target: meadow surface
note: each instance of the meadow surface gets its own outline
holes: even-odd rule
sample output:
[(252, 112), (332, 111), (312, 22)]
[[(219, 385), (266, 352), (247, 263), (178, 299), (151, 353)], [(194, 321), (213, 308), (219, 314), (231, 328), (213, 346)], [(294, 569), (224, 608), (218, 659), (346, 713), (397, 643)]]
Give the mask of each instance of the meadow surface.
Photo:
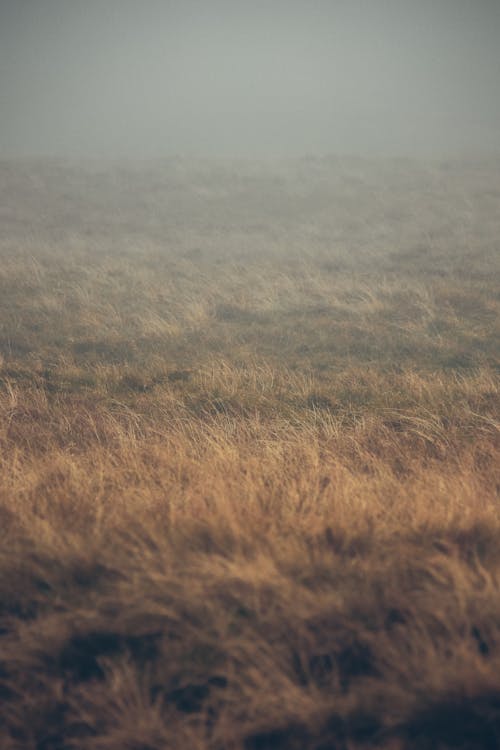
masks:
[(492, 750), (500, 745), (500, 162), (426, 163), (313, 158), (281, 163), (194, 162), (178, 159), (139, 164), (0, 161), (0, 747), (4, 750), (401, 750), (448, 748)]

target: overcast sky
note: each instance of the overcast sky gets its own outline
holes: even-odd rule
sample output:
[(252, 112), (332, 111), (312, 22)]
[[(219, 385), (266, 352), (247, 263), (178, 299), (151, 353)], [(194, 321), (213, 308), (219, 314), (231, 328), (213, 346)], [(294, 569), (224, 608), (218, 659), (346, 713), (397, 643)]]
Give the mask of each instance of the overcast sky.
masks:
[(500, 0), (0, 0), (0, 156), (27, 155), (146, 158), (169, 155), (267, 157), (325, 153), (446, 155), (473, 152), (500, 152)]

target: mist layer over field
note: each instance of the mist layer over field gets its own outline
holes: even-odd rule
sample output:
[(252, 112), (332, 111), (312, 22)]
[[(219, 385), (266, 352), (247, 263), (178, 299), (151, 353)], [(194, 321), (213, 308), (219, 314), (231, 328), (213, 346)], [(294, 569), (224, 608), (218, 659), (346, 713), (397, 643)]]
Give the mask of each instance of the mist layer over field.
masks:
[(148, 158), (176, 155), (266, 158), (327, 154), (451, 156), (500, 152), (500, 4), (495, 0), (276, 0), (245, 2), (241, 0), (88, 0), (84, 3), (49, 0), (2, 0), (0, 7), (0, 153), (4, 155), (50, 155), (105, 158)]

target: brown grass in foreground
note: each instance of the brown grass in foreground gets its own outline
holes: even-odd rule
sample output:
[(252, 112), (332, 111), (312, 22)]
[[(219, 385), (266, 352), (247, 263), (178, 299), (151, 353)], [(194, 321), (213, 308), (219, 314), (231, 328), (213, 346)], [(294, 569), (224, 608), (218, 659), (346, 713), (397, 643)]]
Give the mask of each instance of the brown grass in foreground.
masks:
[(234, 170), (174, 163), (142, 171), (75, 169), (59, 165), (3, 165), (7, 229), (0, 253), (0, 748), (8, 750), (358, 750), (375, 746), (392, 750), (429, 748), (492, 749), (500, 746), (500, 450), (498, 187), (498, 174), (478, 165), (427, 167), (347, 161), (276, 167), (273, 175), (249, 164)]

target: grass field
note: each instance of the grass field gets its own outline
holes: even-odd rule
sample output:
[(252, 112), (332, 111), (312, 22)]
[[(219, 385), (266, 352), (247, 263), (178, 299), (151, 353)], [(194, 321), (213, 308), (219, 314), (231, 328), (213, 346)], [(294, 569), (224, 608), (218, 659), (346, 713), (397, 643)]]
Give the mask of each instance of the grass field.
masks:
[(391, 750), (451, 748), (495, 750), (500, 744), (500, 162), (428, 163), (313, 158), (281, 163), (196, 163), (178, 159), (145, 164), (70, 164), (52, 161), (0, 161), (0, 748), (6, 750)]

